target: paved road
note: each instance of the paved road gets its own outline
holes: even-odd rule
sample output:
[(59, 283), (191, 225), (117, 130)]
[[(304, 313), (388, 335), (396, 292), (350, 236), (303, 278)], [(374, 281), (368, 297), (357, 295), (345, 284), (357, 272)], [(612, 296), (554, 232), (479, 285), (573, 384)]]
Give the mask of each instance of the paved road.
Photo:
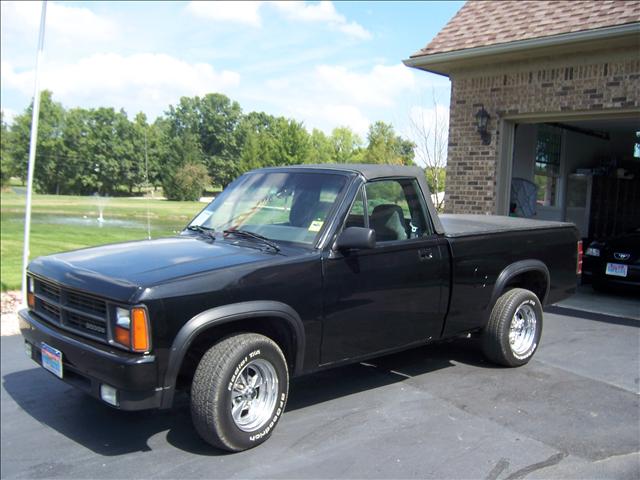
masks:
[(73, 390), (25, 358), (19, 336), (2, 337), (1, 446), (1, 478), (321, 478), (485, 478), (490, 480), (524, 478), (640, 478), (640, 438), (639, 381), (640, 321), (554, 308), (547, 315), (541, 348), (530, 365), (517, 369), (500, 369), (485, 362), (472, 344), (463, 341), (427, 347), (294, 380), (288, 408), (272, 439), (253, 451), (228, 456), (203, 444), (192, 429), (186, 402), (170, 412), (117, 412)]

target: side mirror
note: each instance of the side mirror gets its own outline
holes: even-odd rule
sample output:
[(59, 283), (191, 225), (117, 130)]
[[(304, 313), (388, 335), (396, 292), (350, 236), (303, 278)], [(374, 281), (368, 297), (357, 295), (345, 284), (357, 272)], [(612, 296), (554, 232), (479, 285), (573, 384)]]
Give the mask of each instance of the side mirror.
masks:
[(337, 250), (362, 249), (371, 249), (375, 247), (376, 243), (376, 239), (375, 230), (361, 227), (348, 227), (341, 232), (336, 240), (334, 247)]

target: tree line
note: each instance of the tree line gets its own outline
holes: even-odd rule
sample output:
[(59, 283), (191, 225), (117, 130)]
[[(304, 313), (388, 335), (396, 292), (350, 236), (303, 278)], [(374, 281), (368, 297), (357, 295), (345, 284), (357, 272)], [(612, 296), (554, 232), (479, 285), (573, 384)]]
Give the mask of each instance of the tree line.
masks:
[[(364, 141), (348, 127), (336, 127), (329, 136), (316, 128), (309, 132), (302, 123), (292, 119), (260, 112), (243, 113), (239, 103), (219, 93), (183, 98), (153, 122), (149, 122), (144, 113), (138, 113), (131, 121), (124, 110), (102, 107), (90, 109), (80, 108), (65, 109), (61, 103), (54, 101), (51, 91), (42, 91), (34, 182), (37, 192), (50, 194), (66, 194), (135, 195), (147, 188), (162, 188), (167, 198), (179, 200), (197, 199), (208, 186), (223, 187), (243, 172), (262, 167), (311, 163), (368, 163), (414, 165), (414, 143), (396, 134), (392, 125), (379, 121), (372, 124)], [(2, 117), (1, 169), (3, 186), (12, 175), (26, 179), (32, 105), (14, 118), (9, 126)]]

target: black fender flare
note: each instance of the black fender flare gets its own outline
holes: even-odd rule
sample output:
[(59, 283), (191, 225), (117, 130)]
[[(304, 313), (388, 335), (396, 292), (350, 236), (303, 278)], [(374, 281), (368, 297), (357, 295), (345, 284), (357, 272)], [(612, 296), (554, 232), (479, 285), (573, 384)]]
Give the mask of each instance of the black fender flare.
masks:
[(532, 259), (528, 259), (515, 262), (507, 266), (499, 275), (494, 285), (489, 306), (488, 313), (489, 315), (497, 300), (503, 292), (505, 287), (512, 278), (520, 274), (531, 271), (542, 273), (545, 279), (546, 287), (544, 297), (540, 299), (542, 306), (548, 297), (550, 286), (550, 275), (549, 270), (545, 264), (539, 260)]
[(294, 362), (294, 375), (302, 370), (305, 346), (305, 336), (303, 324), (301, 318), (293, 308), (281, 302), (273, 301), (248, 301), (213, 308), (202, 312), (192, 318), (180, 329), (173, 342), (169, 353), (168, 366), (165, 374), (161, 408), (170, 408), (173, 402), (176, 381), (184, 358), (193, 341), (202, 333), (212, 327), (239, 320), (266, 316), (282, 319), (293, 331), (296, 350)]

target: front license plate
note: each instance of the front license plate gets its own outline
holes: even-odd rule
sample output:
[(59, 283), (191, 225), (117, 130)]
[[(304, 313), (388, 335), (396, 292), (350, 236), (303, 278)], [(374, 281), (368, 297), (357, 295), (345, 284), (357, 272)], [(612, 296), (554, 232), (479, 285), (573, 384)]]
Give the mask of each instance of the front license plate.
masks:
[(62, 352), (44, 343), (41, 344), (42, 365), (44, 368), (60, 378), (63, 378)]
[(627, 272), (628, 266), (623, 264), (607, 263), (606, 270), (606, 274), (614, 276), (625, 277), (627, 276)]

